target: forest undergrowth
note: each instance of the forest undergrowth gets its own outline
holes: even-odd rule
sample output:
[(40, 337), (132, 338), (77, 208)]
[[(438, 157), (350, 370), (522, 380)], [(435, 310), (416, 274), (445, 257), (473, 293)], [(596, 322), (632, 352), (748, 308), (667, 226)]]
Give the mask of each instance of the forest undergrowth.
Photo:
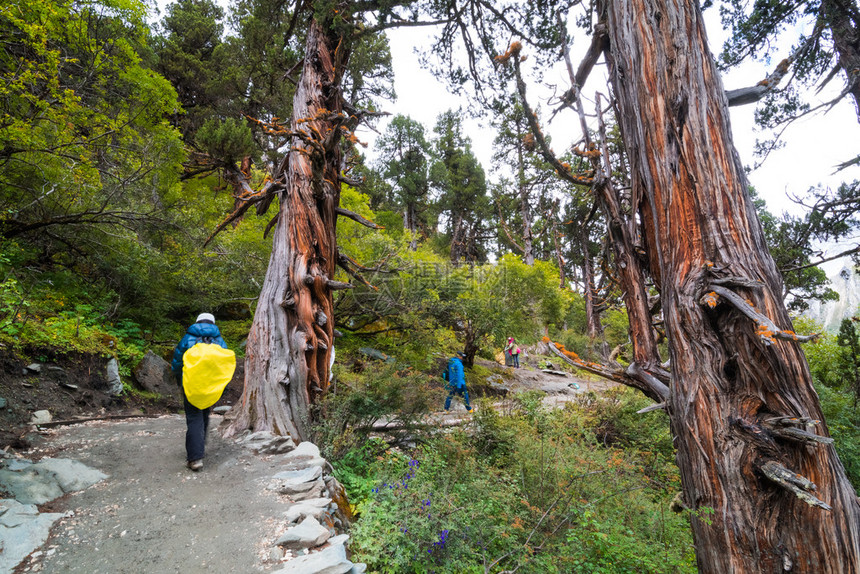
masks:
[(696, 570), (689, 520), (708, 520), (706, 509), (693, 514), (671, 503), (681, 489), (667, 419), (664, 413), (635, 414), (649, 401), (624, 388), (600, 394), (587, 393), (560, 409), (544, 408), (540, 391), (520, 393), (493, 406), (489, 399), (479, 399), (475, 414), (465, 426), (447, 431), (428, 430), (412, 436), (412, 444), (393, 447), (380, 436), (358, 441), (335, 462), (335, 474), (344, 485), (358, 517), (351, 530), (353, 559), (364, 561), (372, 572), (503, 572), (692, 572)]

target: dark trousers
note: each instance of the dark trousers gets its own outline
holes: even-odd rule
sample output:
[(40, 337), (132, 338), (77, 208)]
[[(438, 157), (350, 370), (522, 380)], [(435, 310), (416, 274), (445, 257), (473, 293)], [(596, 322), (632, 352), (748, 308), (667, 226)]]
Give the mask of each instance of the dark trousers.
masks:
[(519, 364), (518, 354), (513, 354), (512, 356), (514, 365), (512, 365), (516, 368), (519, 368), (520, 365)]
[(455, 394), (463, 396), (464, 400), (464, 404), (467, 410), (471, 410), (468, 392), (465, 386), (459, 388), (455, 388), (451, 387), (448, 395), (445, 402), (445, 410), (449, 410), (452, 399)]
[(209, 424), (210, 407), (202, 410), (189, 403), (183, 392), (184, 407), (187, 427), (186, 436), (186, 441), (187, 460), (190, 461), (200, 460), (204, 458), (205, 443)]

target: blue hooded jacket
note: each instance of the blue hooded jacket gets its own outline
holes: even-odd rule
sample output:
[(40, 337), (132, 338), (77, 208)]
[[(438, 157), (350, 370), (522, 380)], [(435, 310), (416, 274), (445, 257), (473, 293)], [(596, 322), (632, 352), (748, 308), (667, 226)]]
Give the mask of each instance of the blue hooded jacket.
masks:
[(447, 381), (451, 387), (456, 389), (465, 388), (466, 384), (464, 370), (464, 365), (459, 357), (454, 357), (449, 359), (445, 373), (443, 374), (443, 378)]
[(220, 330), (215, 324), (207, 322), (201, 322), (191, 325), (175, 349), (173, 355), (171, 367), (177, 378), (179, 385), (182, 386), (182, 377), (183, 357), (185, 352), (199, 342), (204, 338), (211, 338), (211, 343), (219, 345), (223, 348), (227, 348), (227, 345), (221, 336)]

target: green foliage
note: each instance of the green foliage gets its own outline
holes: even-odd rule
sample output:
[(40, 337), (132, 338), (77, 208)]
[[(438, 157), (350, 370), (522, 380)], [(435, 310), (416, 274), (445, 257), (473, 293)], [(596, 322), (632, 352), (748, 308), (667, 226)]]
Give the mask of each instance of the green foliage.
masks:
[(174, 88), (165, 80), (142, 66), (147, 30), (144, 5), (136, 0), (105, 0), (93, 3), (57, 2), (17, 2), (0, 12), (0, 29), (5, 39), (0, 57), (0, 107), (3, 111), (0, 138), (0, 231), (6, 238), (24, 235), (45, 243), (45, 229), (54, 242), (74, 245), (79, 249), (98, 249), (89, 243), (100, 239), (83, 232), (100, 223), (115, 233), (129, 229), (135, 221), (152, 217), (158, 210), (159, 196), (176, 181), (176, 172), (183, 156), (179, 135), (164, 118), (179, 108)]
[[(850, 328), (846, 328), (841, 338), (825, 332), (815, 342), (803, 344), (825, 420), (831, 435), (835, 440), (834, 445), (855, 490), (860, 490), (860, 411), (858, 411), (858, 401), (854, 386), (857, 374), (856, 368), (852, 367), (854, 358), (850, 338)], [(821, 332), (821, 326), (806, 319), (795, 320), (795, 327), (798, 333)], [(851, 318), (845, 320), (853, 326)]]
[(380, 173), (391, 185), (395, 200), (390, 207), (402, 210), (403, 216), (403, 225), (412, 235), (410, 247), (414, 249), (417, 243), (417, 235), (420, 229), (425, 233), (436, 226), (435, 216), (428, 202), (428, 195), (430, 188), (428, 175), (431, 153), (430, 147), (425, 138), (423, 125), (407, 116), (398, 115), (391, 122), (376, 143), (379, 153)]
[[(372, 431), (373, 424), (384, 418), (388, 424), (396, 427), (389, 435), (392, 444), (420, 439), (424, 431), (423, 417), (435, 406), (441, 404), (441, 393), (438, 387), (434, 390), (431, 384), (431, 378), (422, 373), (400, 367), (395, 364), (367, 365), (359, 363), (351, 371), (335, 367), (336, 392), (328, 394), (319, 407), (320, 416), (316, 417), (320, 422), (314, 430), (317, 441), (324, 445), (328, 457), (338, 458), (344, 453), (365, 443)], [(345, 355), (342, 349), (340, 356)]]
[(851, 483), (857, 491), (860, 491), (860, 412), (858, 412), (856, 399), (853, 393), (842, 391), (818, 384), (816, 387), (828, 429), (835, 440), (834, 445)]
[(250, 129), (245, 122), (232, 118), (228, 118), (223, 121), (216, 119), (208, 119), (201, 127), (197, 133), (196, 138), (197, 144), (214, 157), (222, 158), (226, 161), (231, 162), (240, 161), (244, 156), (249, 155), (254, 151), (254, 140)]
[[(839, 295), (829, 287), (830, 283), (823, 269), (810, 264), (821, 255), (814, 246), (817, 241), (822, 243), (843, 237), (858, 225), (852, 213), (840, 215), (826, 207), (832, 200), (829, 193), (810, 190), (810, 196), (823, 203), (803, 217), (797, 217), (785, 213), (780, 217), (773, 216), (766, 208), (764, 201), (758, 198), (755, 191), (750, 191), (764, 230), (769, 249), (778, 268), (782, 271), (785, 287), (785, 293), (789, 296), (788, 307), (793, 310), (802, 311), (809, 307), (809, 301), (815, 300), (823, 302), (837, 300)], [(840, 198), (836, 201), (841, 201), (847, 198)]]
[(99, 296), (98, 290), (90, 291), (94, 287), (68, 271), (60, 271), (35, 277), (19, 272), (15, 263), (28, 255), (13, 242), (5, 242), (0, 250), (0, 277), (4, 278), (0, 286), (0, 339), (4, 346), (24, 355), (40, 349), (56, 353), (79, 353), (118, 357), (123, 368), (127, 369), (139, 361), (146, 346), (141, 329), (130, 320), (105, 321), (104, 314), (110, 299)]
[[(529, 573), (606, 572), (695, 572), (695, 561), (687, 517), (667, 511), (679, 484), (665, 418), (638, 418), (646, 436), (639, 440), (629, 431), (625, 450), (606, 445), (590, 429), (591, 420), (608, 420), (612, 426), (625, 430), (639, 401), (628, 390), (610, 398), (611, 406), (603, 405), (598, 397), (554, 411), (543, 409), (537, 395), (517, 396), (503, 414), (493, 410), (487, 402), (480, 401), (471, 426), (464, 432), (440, 434), (407, 455), (393, 451), (380, 452), (378, 443), (354, 450), (336, 463), (336, 474), (351, 484), (350, 494), (360, 517), (351, 530), (353, 558), (368, 563), (370, 572), (498, 572), (514, 570)], [(647, 443), (656, 436), (659, 447)]]
[(430, 168), (430, 185), (441, 194), (437, 206), (440, 213), (446, 213), (448, 220), (448, 237), (451, 261), (457, 263), (462, 259), (468, 262), (481, 262), (487, 259), (487, 247), (482, 238), (487, 219), (491, 216), (491, 212), (484, 170), (472, 152), (469, 139), (462, 131), (462, 122), (459, 114), (450, 109), (438, 117), (434, 131), (437, 135), (434, 144), (436, 160)]
[(856, 325), (860, 318), (854, 317), (842, 319), (837, 337), (837, 344), (840, 348), (838, 365), (842, 386), (855, 394), (855, 404), (860, 396), (860, 335), (857, 330)]

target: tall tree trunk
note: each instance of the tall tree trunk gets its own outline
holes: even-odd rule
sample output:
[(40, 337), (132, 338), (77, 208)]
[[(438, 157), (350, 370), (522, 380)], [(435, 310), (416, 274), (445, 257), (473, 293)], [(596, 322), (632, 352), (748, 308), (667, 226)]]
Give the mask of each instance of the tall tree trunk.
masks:
[[(784, 330), (791, 325), (781, 297), (781, 280), (767, 249), (748, 191), (744, 171), (732, 143), (726, 99), (708, 48), (698, 3), (681, 0), (606, 0), (611, 49), (611, 74), (621, 116), (620, 121), (634, 180), (634, 192), (643, 198), (644, 221), (653, 221), (653, 245), (661, 279), (661, 296), (672, 362), (670, 412), (686, 504), (696, 510), (713, 508), (708, 521), (692, 519), (700, 572), (860, 572), (860, 505), (832, 446), (797, 437), (806, 430), (792, 424), (823, 418), (802, 350), (789, 334), (769, 327), (765, 316)], [(821, 423), (817, 433), (826, 437), (828, 429)], [(705, 295), (709, 305), (699, 303)]]
[(335, 135), (339, 132), (336, 116), (342, 110), (341, 75), (349, 53), (333, 28), (313, 20), (308, 31), (302, 76), (294, 98), (291, 132), (304, 135), (291, 137), (291, 150), (279, 167), (276, 177), (285, 181), (269, 265), (248, 340), (245, 367), (245, 386), (236, 417), (227, 430), (228, 436), (247, 430), (267, 430), (279, 434), (289, 434), (296, 440), (308, 439), (310, 418), (309, 407), (328, 386), (328, 370), (333, 338), (332, 283), (337, 260), (336, 221), (340, 189), (339, 183), (340, 149)]
[(465, 248), (467, 239), (467, 231), (463, 218), (460, 214), (454, 213), (452, 215), (451, 233), (450, 260), (455, 266), (459, 264), (460, 258), (466, 254)]
[(605, 340), (604, 332), (599, 313), (596, 309), (593, 264), (589, 250), (589, 246), (587, 226), (583, 225), (579, 230), (579, 241), (583, 248), (583, 265), (582, 265), (585, 300), (586, 324), (586, 332), (592, 349), (596, 345), (603, 361), (607, 360), (609, 353), (608, 346)]
[(855, 111), (858, 121), (860, 121), (860, 11), (855, 0), (823, 0), (821, 4), (821, 10), (825, 19), (829, 22), (829, 26), (838, 55), (839, 64), (847, 76), (847, 90), (851, 95), (854, 101)]
[(409, 245), (410, 249), (413, 251), (417, 250), (417, 227), (416, 206), (416, 202), (411, 202), (406, 205), (405, 215), (406, 225), (406, 229), (410, 232), (411, 238)]
[(517, 175), (521, 214), (523, 225), (523, 237), (524, 263), (530, 266), (534, 266), (533, 238), (532, 234), (531, 207), (529, 203), (529, 192), (525, 174), (525, 161), (523, 151), (523, 145), (521, 141), (517, 143), (518, 174)]
[[(560, 279), (559, 288), (564, 290), (567, 286), (567, 280), (565, 272), (565, 262), (558, 239), (559, 239), (559, 232), (557, 226), (557, 222), (555, 217), (551, 218), (552, 226), (551, 232), (553, 239), (554, 247)], [(557, 199), (554, 204), (556, 213), (559, 213), (559, 202)]]

